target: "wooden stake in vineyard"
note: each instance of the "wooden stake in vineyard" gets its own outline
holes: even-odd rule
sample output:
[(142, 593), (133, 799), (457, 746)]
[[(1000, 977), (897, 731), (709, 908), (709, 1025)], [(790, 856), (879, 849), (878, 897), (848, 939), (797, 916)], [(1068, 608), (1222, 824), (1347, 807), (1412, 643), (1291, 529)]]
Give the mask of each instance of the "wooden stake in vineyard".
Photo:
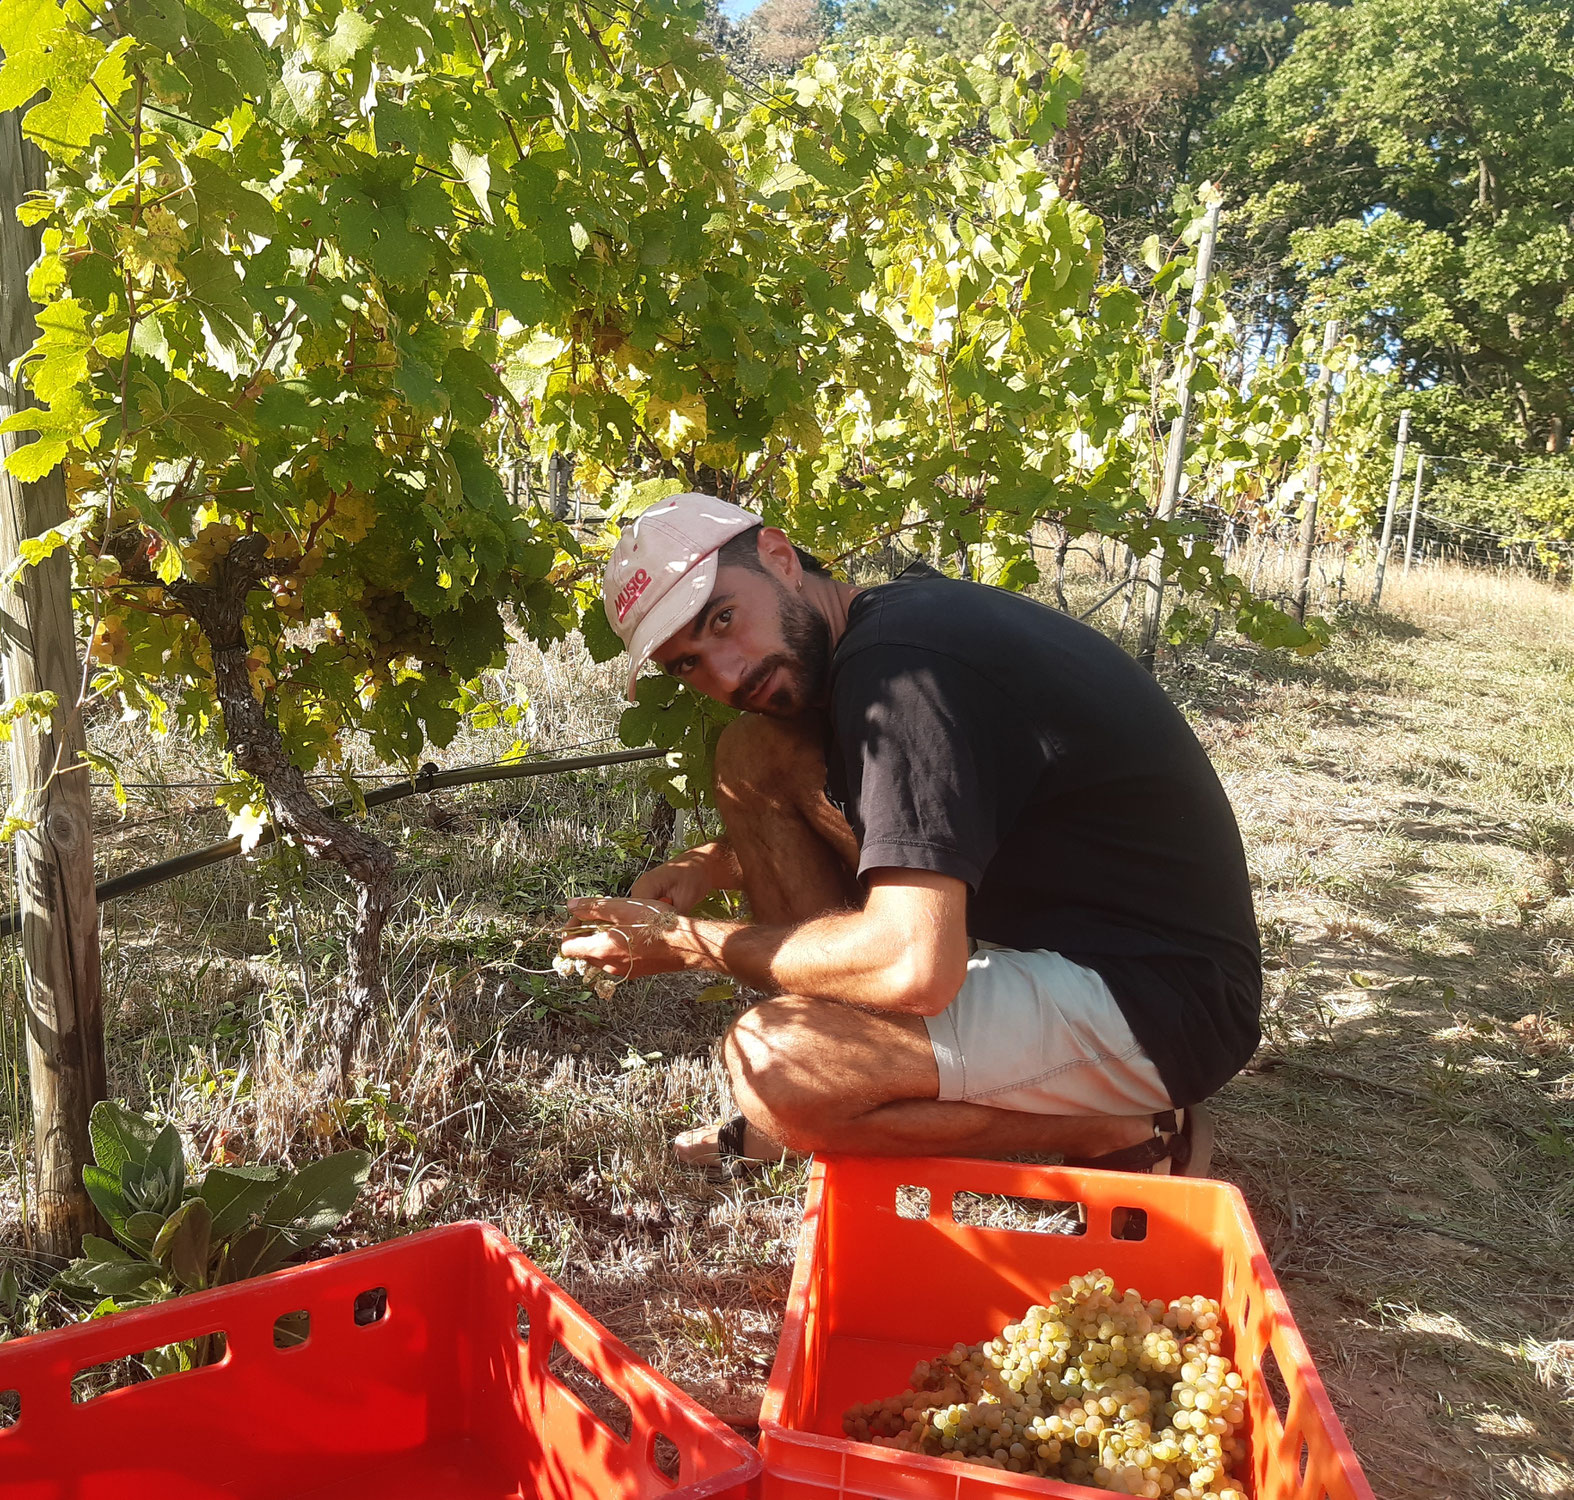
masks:
[(1408, 526), (1402, 576), (1408, 576), (1414, 550), (1420, 503), (1423, 487), (1423, 477), (1426, 454), (1422, 451), (1418, 456)]
[[(1176, 509), (1185, 456), (1187, 434), (1192, 403), (1191, 378), (1195, 344), (1200, 328), (1202, 303), (1210, 273), (1220, 214), (1220, 203), (1216, 200), (1209, 207), (1200, 244), (1186, 331), (1180, 359), (1180, 409), (1172, 420), (1166, 453), (1166, 461), (1156, 515), (1161, 522), (1170, 520)], [(1146, 587), (1136, 659), (1150, 672), (1154, 670), (1157, 640), (1162, 617), (1163, 573), (1163, 550), (1160, 546), (1151, 553), (1145, 563)]]
[[(58, 468), (35, 482), (21, 483), (0, 469), (0, 620), (7, 696), (54, 694), (53, 712), (18, 716), (11, 725), (12, 814), (23, 822), (14, 839), (25, 975), (25, 1001), (36, 1176), (34, 1247), (51, 1258), (75, 1256), (83, 1233), (98, 1227), (96, 1213), (82, 1185), (81, 1168), (91, 1160), (88, 1113), (106, 1091), (102, 1026), (98, 916), (94, 887), (90, 793), (79, 702), (82, 678), (72, 619), (70, 561), (66, 549), (12, 575), (24, 541), (62, 524), (68, 516), (63, 472)], [(12, 372), (39, 333), (27, 289), (27, 272), (38, 252), (38, 239), (17, 222), (16, 209), (28, 190), (44, 187), (43, 157), (21, 135), (19, 111), (0, 112), (0, 420), (33, 403)], [(24, 433), (0, 436), (0, 458), (32, 436)]]
[(1374, 609), (1379, 607), (1388, 557), (1391, 545), (1396, 507), (1401, 484), (1411, 411), (1407, 408), (1401, 412), (1392, 473), (1374, 578), (1371, 605)]
[(1290, 609), (1297, 621), (1304, 623), (1308, 594), (1310, 573), (1315, 548), (1320, 482), (1321, 455), (1329, 424), (1333, 399), (1330, 359), (1340, 333), (1340, 321), (1332, 318), (1325, 328), (1316, 390), (1314, 427), (1310, 453), (1294, 593)]
[(570, 502), (569, 488), (572, 470), (572, 460), (564, 453), (553, 451), (548, 460), (548, 480), (549, 506), (554, 519), (561, 521), (568, 520)]

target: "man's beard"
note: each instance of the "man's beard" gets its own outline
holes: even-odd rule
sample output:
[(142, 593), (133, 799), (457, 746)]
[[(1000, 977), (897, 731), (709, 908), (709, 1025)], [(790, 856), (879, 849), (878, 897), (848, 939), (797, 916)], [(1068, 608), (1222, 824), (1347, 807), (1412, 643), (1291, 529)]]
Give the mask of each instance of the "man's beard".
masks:
[[(778, 585), (780, 600), (779, 613), (785, 650), (767, 657), (746, 676), (731, 700), (734, 707), (779, 718), (795, 717), (809, 708), (822, 705), (827, 695), (831, 649), (829, 624), (820, 614), (796, 595)], [(761, 705), (751, 704), (750, 699), (777, 669), (784, 669), (784, 680)]]

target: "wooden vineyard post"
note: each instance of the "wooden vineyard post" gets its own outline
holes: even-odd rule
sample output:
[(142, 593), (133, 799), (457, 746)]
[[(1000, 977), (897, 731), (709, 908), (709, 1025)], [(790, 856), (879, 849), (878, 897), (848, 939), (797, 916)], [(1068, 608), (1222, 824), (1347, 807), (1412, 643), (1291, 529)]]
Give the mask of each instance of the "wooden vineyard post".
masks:
[(1296, 621), (1304, 623), (1309, 587), (1310, 572), (1315, 548), (1320, 479), (1321, 454), (1329, 423), (1333, 398), (1330, 361), (1340, 330), (1339, 320), (1331, 318), (1324, 331), (1320, 367), (1316, 387), (1314, 427), (1311, 445), (1292, 608)]
[[(10, 729), (13, 812), (28, 823), (15, 837), (36, 1178), (34, 1247), (49, 1257), (74, 1257), (83, 1233), (98, 1227), (96, 1213), (82, 1185), (82, 1168), (90, 1159), (89, 1112), (106, 1088), (90, 798), (79, 698), (82, 682), (72, 615), (70, 560), (63, 549), (21, 573), (0, 595), (6, 694), (54, 693), (57, 705), (47, 720), (19, 717)], [(26, 274), (38, 251), (38, 239), (16, 221), (16, 209), (28, 190), (44, 186), (43, 156), (22, 139), (19, 111), (0, 112), (0, 419), (33, 402), (13, 374), (16, 362), (38, 337)], [(9, 571), (23, 541), (67, 520), (64, 475), (58, 466), (41, 480), (23, 484), (0, 470), (0, 568)], [(29, 441), (29, 433), (0, 436), (0, 457)]]
[(548, 484), (549, 506), (554, 520), (563, 521), (568, 520), (570, 503), (569, 486), (572, 462), (568, 456), (554, 451), (548, 459)]
[(1419, 514), (1419, 507), (1423, 486), (1423, 474), (1426, 454), (1422, 452), (1417, 455), (1417, 462), (1407, 534), (1402, 577), (1407, 577), (1410, 570)]
[[(1203, 300), (1210, 273), (1219, 220), (1220, 204), (1216, 199), (1209, 207), (1199, 248), (1187, 325), (1180, 361), (1180, 408), (1171, 424), (1156, 518), (1162, 522), (1171, 519), (1176, 508), (1184, 465), (1187, 434), (1192, 403), (1191, 379), (1194, 348), (1200, 327)], [(1146, 583), (1136, 659), (1151, 673), (1154, 669), (1158, 635), (1162, 619), (1163, 573), (1163, 546), (1151, 552), (1144, 565)]]
[(1410, 420), (1410, 410), (1406, 408), (1401, 411), (1391, 481), (1387, 498), (1384, 522), (1376, 564), (1371, 601), (1371, 608), (1379, 608), (1387, 561), (1390, 551), (1396, 507), (1401, 484)]

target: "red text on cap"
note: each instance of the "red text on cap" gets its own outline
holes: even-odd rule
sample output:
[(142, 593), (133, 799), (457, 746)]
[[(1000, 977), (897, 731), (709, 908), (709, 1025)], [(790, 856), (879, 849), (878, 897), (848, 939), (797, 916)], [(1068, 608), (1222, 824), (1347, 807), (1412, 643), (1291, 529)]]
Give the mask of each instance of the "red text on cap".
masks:
[(651, 581), (649, 574), (643, 569), (638, 569), (619, 593), (616, 599), (617, 618), (621, 623), (649, 585)]

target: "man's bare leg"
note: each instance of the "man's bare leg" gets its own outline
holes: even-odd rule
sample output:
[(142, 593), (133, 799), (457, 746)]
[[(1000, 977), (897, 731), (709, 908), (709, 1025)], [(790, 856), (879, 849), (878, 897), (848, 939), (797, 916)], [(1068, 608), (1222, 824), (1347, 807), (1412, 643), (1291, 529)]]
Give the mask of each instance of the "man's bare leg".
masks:
[(783, 996), (757, 1004), (737, 1021), (726, 1039), (725, 1056), (735, 1098), (748, 1121), (763, 1136), (796, 1151), (829, 1150), (885, 1155), (958, 1154), (975, 1157), (1002, 1157), (1022, 1153), (1096, 1156), (1138, 1143), (1152, 1134), (1152, 1116), (1051, 1116), (938, 1099), (938, 1070), (922, 1018), (864, 1012), (831, 1002)]
[(815, 727), (745, 715), (725, 728), (716, 749), (715, 795), (728, 840), (740, 868), (754, 921), (770, 924), (796, 924), (833, 909), (858, 905), (857, 842), (845, 819), (830, 804), (824, 793), (826, 769), (821, 741)]
[[(715, 797), (755, 921), (774, 924), (797, 924), (834, 909), (854, 906), (860, 898), (856, 880), (857, 842), (845, 819), (826, 799), (824, 750), (817, 728), (747, 714), (727, 726), (718, 742), (715, 770)], [(698, 1165), (716, 1161), (718, 1125), (683, 1132), (674, 1143), (678, 1158)], [(761, 1160), (780, 1156), (782, 1149), (751, 1121), (744, 1140), (745, 1154)]]

